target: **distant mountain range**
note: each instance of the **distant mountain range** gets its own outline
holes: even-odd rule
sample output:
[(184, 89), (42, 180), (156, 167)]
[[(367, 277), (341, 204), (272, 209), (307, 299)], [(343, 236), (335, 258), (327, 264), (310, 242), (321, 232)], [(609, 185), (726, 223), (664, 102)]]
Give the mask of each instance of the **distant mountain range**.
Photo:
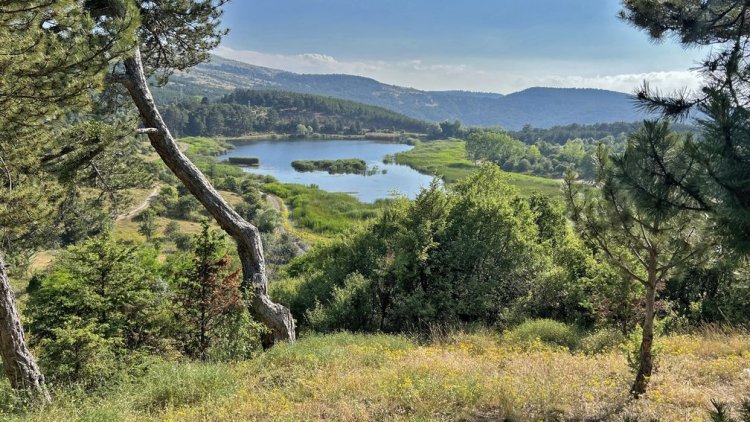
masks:
[(544, 128), (575, 123), (584, 124), (637, 121), (645, 116), (635, 108), (632, 97), (624, 93), (595, 89), (543, 88), (531, 88), (508, 95), (460, 91), (425, 91), (381, 83), (373, 79), (359, 76), (332, 74), (300, 74), (257, 66), (213, 56), (211, 62), (199, 65), (187, 73), (179, 73), (173, 76), (169, 85), (157, 91), (157, 96), (163, 99), (170, 99), (176, 96), (192, 95), (219, 96), (237, 88), (254, 89), (276, 89), (302, 93), (324, 95), (382, 107), (419, 119), (430, 121), (459, 120), (465, 125), (476, 126), (493, 126), (498, 125), (510, 130), (519, 130), (526, 124), (539, 128)]

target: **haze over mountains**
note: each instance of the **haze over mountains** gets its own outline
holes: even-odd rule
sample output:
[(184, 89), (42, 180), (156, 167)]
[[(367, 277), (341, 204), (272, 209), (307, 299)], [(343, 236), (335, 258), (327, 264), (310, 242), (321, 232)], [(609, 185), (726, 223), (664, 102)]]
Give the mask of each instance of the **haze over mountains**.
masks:
[(549, 88), (531, 88), (508, 95), (460, 91), (425, 91), (381, 83), (373, 79), (359, 76), (335, 74), (300, 74), (248, 64), (213, 56), (211, 62), (199, 65), (187, 73), (179, 73), (171, 78), (171, 96), (178, 90), (183, 95), (198, 95), (219, 96), (237, 88), (275, 89), (330, 96), (388, 108), (412, 117), (429, 121), (460, 120), (464, 125), (491, 126), (498, 125), (511, 130), (517, 130), (528, 124), (534, 127), (545, 128), (558, 125), (638, 121), (646, 116), (636, 109), (631, 96), (624, 93), (595, 89)]

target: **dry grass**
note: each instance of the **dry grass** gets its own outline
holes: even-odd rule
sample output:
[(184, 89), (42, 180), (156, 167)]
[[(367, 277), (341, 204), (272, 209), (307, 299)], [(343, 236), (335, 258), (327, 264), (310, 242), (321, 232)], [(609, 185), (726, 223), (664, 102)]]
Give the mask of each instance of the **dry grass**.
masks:
[(22, 417), (34, 420), (163, 420), (186, 421), (225, 420), (330, 420), (353, 421), (388, 420), (622, 420), (628, 415), (643, 420), (705, 420), (712, 397), (736, 404), (750, 389), (750, 378), (746, 373), (750, 355), (750, 338), (743, 334), (709, 334), (676, 336), (662, 339), (662, 350), (649, 393), (639, 401), (631, 401), (628, 392), (632, 376), (622, 352), (617, 350), (595, 355), (576, 353), (537, 342), (520, 346), (491, 333), (467, 334), (458, 333), (424, 346), (401, 336), (339, 334), (307, 337), (293, 345), (281, 345), (251, 361), (228, 365), (164, 364), (152, 374), (100, 397), (59, 396), (51, 408)]
[(736, 404), (750, 389), (750, 378), (743, 370), (749, 365), (750, 338), (740, 335), (709, 337), (680, 336), (664, 339), (657, 372), (653, 377), (651, 391), (639, 401), (631, 401), (628, 392), (632, 376), (622, 353), (618, 351), (595, 355), (578, 354), (538, 343), (523, 347), (506, 343), (493, 335), (461, 335), (441, 344), (419, 346), (403, 338), (380, 336), (341, 335), (309, 338), (295, 346), (284, 346), (242, 367), (246, 378), (234, 397), (211, 406), (174, 409), (164, 415), (167, 419), (182, 420), (385, 420), (494, 420), (506, 418), (513, 420), (587, 419), (620, 420), (626, 416), (634, 416), (642, 420), (705, 420), (712, 397)]

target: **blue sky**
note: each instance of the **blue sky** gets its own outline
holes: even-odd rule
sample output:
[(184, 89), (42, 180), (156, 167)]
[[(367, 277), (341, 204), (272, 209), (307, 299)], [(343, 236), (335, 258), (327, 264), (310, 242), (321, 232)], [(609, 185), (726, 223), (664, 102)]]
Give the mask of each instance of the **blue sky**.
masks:
[(689, 70), (704, 53), (694, 50), (686, 51), (674, 43), (652, 44), (647, 36), (616, 18), (619, 0), (272, 0), (233, 0), (225, 8), (224, 24), (232, 30), (217, 51), (219, 55), (255, 64), (303, 73), (346, 73), (372, 77), (383, 82), (432, 90), (459, 89), (507, 93), (533, 86), (594, 87), (630, 92), (645, 79), (666, 90), (695, 86), (695, 77)]

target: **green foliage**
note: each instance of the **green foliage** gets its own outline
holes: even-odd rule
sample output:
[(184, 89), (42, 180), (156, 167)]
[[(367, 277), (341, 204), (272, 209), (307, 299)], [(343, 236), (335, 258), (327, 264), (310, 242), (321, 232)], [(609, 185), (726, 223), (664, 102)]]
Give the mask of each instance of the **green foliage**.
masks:
[[(494, 162), (508, 172), (529, 173), (539, 176), (561, 178), (567, 169), (577, 169), (580, 177), (590, 180), (594, 179), (595, 175), (593, 171), (592, 162), (598, 144), (604, 144), (614, 147), (618, 145), (612, 137), (599, 140), (590, 139), (585, 141), (579, 138), (567, 140), (564, 144), (559, 145), (542, 140), (527, 145), (505, 133), (480, 132), (469, 135), (466, 145), (468, 155), (472, 160)], [(620, 145), (625, 141), (619, 140)]]
[(101, 87), (104, 75), (110, 66), (109, 53), (122, 51), (133, 39), (134, 33), (130, 23), (120, 23), (111, 27), (116, 30), (109, 41), (108, 49), (97, 50), (102, 40), (90, 35), (98, 23), (88, 15), (80, 2), (68, 1), (25, 1), (11, 0), (0, 4), (0, 83), (0, 169), (0, 251), (15, 268), (22, 267), (28, 254), (39, 247), (51, 247), (57, 239), (56, 225), (58, 208), (64, 195), (53, 174), (43, 167), (41, 157), (56, 148), (58, 140), (66, 139), (70, 131), (59, 132), (69, 111), (84, 113), (91, 110), (90, 94)]
[(203, 210), (203, 207), (191, 193), (181, 186), (177, 189), (171, 186), (163, 186), (158, 195), (152, 203), (151, 208), (157, 215), (175, 219), (194, 221), (198, 219), (197, 213)]
[[(440, 177), (448, 183), (453, 183), (464, 178), (477, 171), (479, 166), (467, 158), (466, 141), (434, 141), (418, 143), (412, 150), (396, 154), (393, 158), (396, 163), (410, 166), (420, 172)], [(527, 196), (536, 192), (554, 196), (560, 196), (560, 183), (555, 180), (508, 172), (505, 176), (510, 184)]]
[(162, 350), (168, 345), (162, 340), (160, 323), (162, 304), (166, 298), (160, 293), (159, 265), (156, 252), (148, 248), (114, 241), (106, 234), (67, 249), (41, 281), (41, 285), (30, 293), (27, 312), (32, 345), (38, 345), (40, 352), (40, 363), (50, 379), (94, 386), (103, 381), (110, 372), (102, 372), (103, 367), (111, 366), (113, 371), (120, 367), (116, 362), (124, 362), (125, 356), (132, 352)]
[[(587, 125), (583, 124), (574, 124), (562, 126), (556, 126), (548, 128), (535, 128), (527, 125), (518, 131), (509, 131), (508, 134), (512, 137), (521, 141), (528, 145), (532, 145), (539, 141), (545, 141), (546, 143), (562, 145), (568, 141), (573, 139), (594, 140), (612, 139), (616, 145), (624, 142), (627, 135), (639, 129), (641, 125), (640, 121), (637, 122), (627, 122), (599, 123)], [(677, 123), (673, 128), (676, 132), (693, 132), (697, 130), (695, 126)]]
[(347, 276), (342, 287), (334, 287), (330, 302), (325, 307), (318, 303), (316, 307), (308, 311), (305, 316), (311, 328), (319, 332), (335, 331), (343, 327), (354, 331), (367, 330), (373, 326), (374, 310), (372, 299), (373, 295), (371, 283), (359, 274), (354, 273)]
[(337, 159), (335, 160), (296, 160), (291, 163), (292, 167), (297, 171), (301, 172), (322, 171), (326, 171), (330, 174), (347, 174), (351, 173), (358, 174), (365, 174), (367, 171), (367, 166), (364, 160), (358, 159)]
[(209, 228), (208, 222), (204, 220), (201, 232), (194, 240), (194, 250), (189, 262), (185, 262), (185, 257), (176, 257), (171, 264), (171, 280), (174, 290), (175, 329), (180, 348), (187, 356), (204, 360), (211, 358), (230, 358), (235, 359), (243, 357), (252, 349), (252, 344), (257, 344), (257, 333), (260, 327), (249, 318), (241, 297), (239, 270), (232, 267), (224, 237)]
[(270, 233), (274, 231), (277, 227), (281, 225), (281, 220), (282, 218), (280, 212), (274, 208), (265, 208), (258, 212), (254, 218), (254, 222), (259, 230), (263, 233)]
[(575, 350), (578, 346), (581, 340), (580, 335), (574, 327), (552, 320), (546, 319), (528, 320), (507, 332), (503, 336), (505, 340), (513, 344), (532, 344), (537, 341), (548, 344), (566, 347), (571, 350)]
[(428, 123), (382, 108), (330, 97), (273, 90), (243, 90), (239, 89), (221, 98), (218, 102), (188, 101), (182, 100), (167, 105), (164, 109), (164, 118), (170, 129), (181, 136), (240, 136), (254, 132), (269, 132), (274, 131), (304, 137), (317, 133), (328, 134), (360, 134), (364, 128), (373, 131), (402, 131), (423, 133), (427, 131)]
[(151, 241), (158, 228), (158, 226), (155, 220), (155, 216), (154, 212), (150, 210), (145, 210), (139, 217), (139, 233), (146, 237), (146, 241)]
[(260, 165), (260, 159), (257, 157), (229, 157), (227, 161), (231, 164), (239, 165), (250, 166), (256, 167)]
[(289, 218), (298, 226), (319, 234), (331, 234), (342, 233), (361, 223), (378, 215), (387, 201), (380, 200), (372, 204), (362, 203), (352, 196), (345, 193), (334, 193), (325, 191), (313, 186), (307, 186), (291, 184), (273, 183), (263, 184), (263, 190), (284, 199), (290, 210)]
[[(651, 160), (666, 163), (654, 171), (679, 188), (672, 204), (684, 211), (708, 212), (728, 246), (744, 254), (750, 252), (750, 174), (746, 171), (750, 162), (749, 111), (746, 99), (750, 91), (746, 76), (749, 69), (748, 60), (750, 53), (745, 42), (749, 34), (745, 22), (747, 7), (728, 0), (705, 2), (697, 0), (686, 0), (675, 4), (649, 0), (628, 0), (624, 1), (620, 17), (646, 32), (656, 41), (672, 37), (685, 47), (704, 46), (709, 53), (698, 69), (705, 75), (702, 85), (693, 98), (685, 92), (671, 97), (664, 96), (645, 85), (637, 94), (643, 108), (671, 119), (683, 118), (696, 109), (702, 114), (697, 120), (702, 135), (692, 143), (687, 141), (682, 160), (661, 159), (663, 154), (671, 154), (672, 150), (644, 149), (651, 156)], [(643, 186), (646, 193), (652, 188), (660, 186)]]
[[(500, 170), (488, 165), (448, 191), (436, 184), (420, 193), (415, 201), (396, 201), (367, 227), (318, 247), (287, 267), (288, 278), (273, 288), (273, 295), (289, 305), (298, 318), (305, 317), (309, 323), (319, 329), (330, 330), (341, 329), (398, 331), (412, 329), (424, 330), (432, 324), (447, 324), (472, 321), (502, 324), (521, 299), (525, 297), (537, 280), (545, 275), (555, 263), (544, 255), (550, 254), (552, 242), (540, 241), (534, 212), (515, 190), (506, 183)], [(584, 259), (583, 268), (590, 264)]]
[(579, 347), (583, 351), (590, 354), (596, 354), (605, 353), (611, 350), (614, 350), (621, 346), (626, 340), (626, 338), (621, 331), (613, 329), (606, 328), (597, 331), (581, 339)]

